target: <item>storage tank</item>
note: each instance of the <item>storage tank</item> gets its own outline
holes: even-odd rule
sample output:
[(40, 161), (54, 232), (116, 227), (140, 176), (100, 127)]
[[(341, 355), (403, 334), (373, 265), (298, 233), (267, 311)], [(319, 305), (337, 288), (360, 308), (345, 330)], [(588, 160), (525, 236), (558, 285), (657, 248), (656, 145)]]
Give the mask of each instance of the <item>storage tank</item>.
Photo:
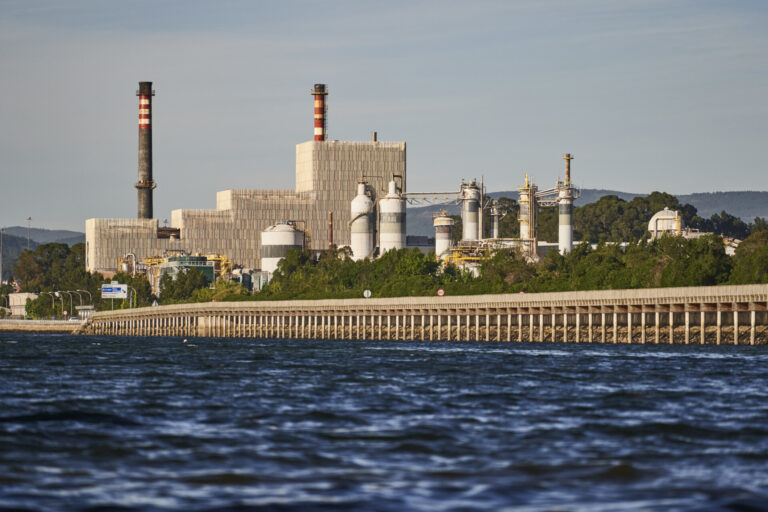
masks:
[(381, 255), (390, 250), (396, 250), (406, 248), (406, 220), (405, 201), (398, 191), (395, 181), (390, 181), (388, 185), (388, 192), (386, 196), (379, 201), (379, 235), (380, 239), (379, 243)]
[(499, 239), (499, 229), (500, 219), (502, 215), (502, 210), (500, 206), (497, 201), (494, 201), (491, 207), (490, 213), (492, 224), (492, 239)]
[(370, 196), (371, 192), (365, 183), (358, 183), (357, 188), (357, 194), (351, 203), (351, 216), (350, 227), (351, 239), (352, 259), (356, 261), (371, 256), (375, 247), (375, 232), (374, 202)]
[(292, 224), (286, 222), (272, 225), (266, 228), (261, 234), (261, 270), (272, 273), (277, 269), (278, 263), (293, 248), (303, 249), (304, 243), (304, 233)]
[(461, 187), (462, 211), (462, 240), (480, 240), (479, 231), (480, 191), (475, 180), (467, 184), (462, 182)]
[(438, 259), (447, 257), (451, 247), (451, 233), (455, 222), (453, 218), (448, 215), (446, 211), (441, 211), (433, 218), (433, 223), (435, 230), (435, 254)]

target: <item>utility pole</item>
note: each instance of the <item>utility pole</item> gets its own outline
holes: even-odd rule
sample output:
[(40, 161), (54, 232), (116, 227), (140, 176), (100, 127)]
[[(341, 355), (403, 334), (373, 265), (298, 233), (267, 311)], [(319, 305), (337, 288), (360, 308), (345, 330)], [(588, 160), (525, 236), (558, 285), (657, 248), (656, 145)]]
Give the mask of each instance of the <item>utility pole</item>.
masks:
[(0, 228), (0, 285), (2, 285), (2, 275), (3, 267), (2, 262), (3, 264), (2, 249), (2, 236), (3, 228)]
[(30, 231), (32, 218), (30, 217), (29, 217), (26, 219), (28, 224), (28, 237), (27, 250), (30, 250)]

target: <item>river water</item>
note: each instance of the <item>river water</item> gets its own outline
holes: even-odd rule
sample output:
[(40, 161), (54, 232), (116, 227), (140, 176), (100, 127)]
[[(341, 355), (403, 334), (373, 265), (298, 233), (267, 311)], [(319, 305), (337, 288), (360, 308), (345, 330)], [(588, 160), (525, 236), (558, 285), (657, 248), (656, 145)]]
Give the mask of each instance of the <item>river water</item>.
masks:
[(391, 510), (765, 510), (768, 503), (768, 347), (637, 346), (492, 343), (246, 340), (96, 337), (2, 334), (0, 338), (0, 510)]

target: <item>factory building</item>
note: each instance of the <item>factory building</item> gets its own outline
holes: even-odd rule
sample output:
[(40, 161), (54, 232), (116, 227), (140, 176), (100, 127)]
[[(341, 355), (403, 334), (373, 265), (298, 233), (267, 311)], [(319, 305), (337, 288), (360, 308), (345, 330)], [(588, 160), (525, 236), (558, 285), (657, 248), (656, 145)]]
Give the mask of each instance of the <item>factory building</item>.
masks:
[(262, 230), (275, 223), (291, 221), (306, 232), (305, 245), (313, 250), (327, 249), (330, 244), (350, 246), (350, 202), (357, 192), (357, 184), (364, 179), (380, 199), (389, 193), (389, 182), (396, 178), (404, 193), (406, 181), (406, 142), (379, 142), (374, 131), (370, 141), (358, 142), (327, 140), (325, 98), (328, 92), (324, 84), (316, 84), (311, 93), (314, 99), (314, 126), (313, 140), (296, 145), (295, 190), (225, 190), (217, 193), (216, 210), (173, 210), (171, 217), (171, 227), (163, 227), (152, 217), (152, 194), (157, 185), (153, 180), (151, 157), (151, 103), (154, 92), (149, 81), (140, 84), (139, 125), (139, 180), (135, 186), (139, 191), (139, 219), (86, 219), (86, 269), (108, 275), (116, 272), (126, 254), (132, 253), (140, 260), (169, 252), (214, 253), (225, 255), (236, 264), (249, 268), (260, 268)]

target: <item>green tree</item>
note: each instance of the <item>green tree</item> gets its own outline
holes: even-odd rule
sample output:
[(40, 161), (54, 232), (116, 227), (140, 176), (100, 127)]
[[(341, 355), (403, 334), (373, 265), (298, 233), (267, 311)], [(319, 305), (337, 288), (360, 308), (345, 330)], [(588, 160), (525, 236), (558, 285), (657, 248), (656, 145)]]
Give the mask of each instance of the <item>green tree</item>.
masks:
[(733, 284), (757, 284), (768, 283), (768, 229), (756, 232), (743, 240), (736, 250), (733, 260), (733, 269), (730, 276), (730, 282)]

